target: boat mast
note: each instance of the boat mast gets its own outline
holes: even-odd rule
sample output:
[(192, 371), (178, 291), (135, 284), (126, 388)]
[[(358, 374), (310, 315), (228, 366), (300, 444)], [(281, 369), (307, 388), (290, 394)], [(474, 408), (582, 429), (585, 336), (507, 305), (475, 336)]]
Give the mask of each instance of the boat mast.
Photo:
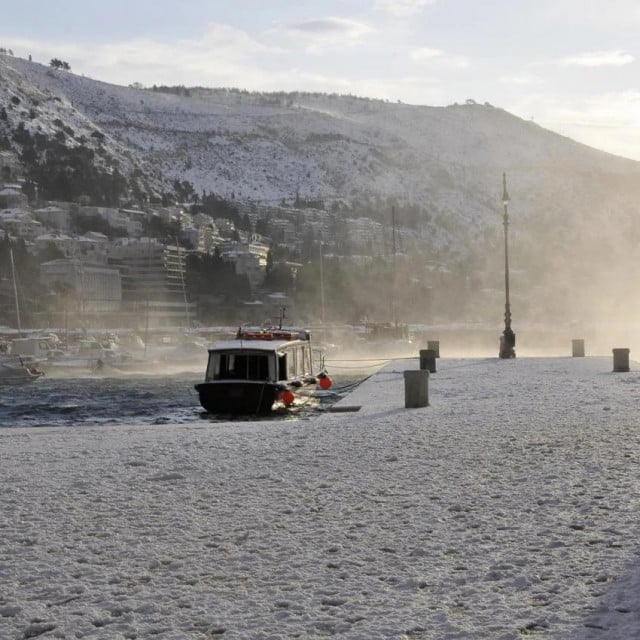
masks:
[(21, 318), (20, 314), (18, 294), (15, 267), (13, 252), (12, 248), (10, 246), (10, 258), (11, 264), (13, 285), (15, 302), (15, 307), (18, 331), (21, 331)]
[(321, 304), (321, 320), (323, 326), (325, 323), (325, 296), (324, 287), (323, 264), (323, 258), (322, 241), (320, 241), (319, 246), (320, 268), (320, 282)]
[(396, 305), (396, 278), (397, 280), (396, 271), (396, 226), (395, 207), (392, 205), (391, 217), (392, 215), (392, 289), (391, 293), (392, 315), (394, 326), (396, 328), (398, 327), (398, 323)]
[[(187, 329), (191, 329), (191, 323), (188, 299), (187, 295), (185, 279), (184, 274), (184, 269), (182, 261), (181, 248), (177, 237), (175, 237), (178, 259), (178, 263), (180, 275), (183, 297), (185, 308), (186, 324), (187, 322)], [(185, 267), (186, 265), (186, 258), (185, 260)]]

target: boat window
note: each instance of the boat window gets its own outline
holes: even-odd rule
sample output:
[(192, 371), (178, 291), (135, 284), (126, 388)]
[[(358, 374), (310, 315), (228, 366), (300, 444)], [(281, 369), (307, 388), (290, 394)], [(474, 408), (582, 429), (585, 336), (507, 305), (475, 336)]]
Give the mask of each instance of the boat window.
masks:
[(220, 370), (221, 364), (221, 358), (219, 354), (210, 353), (207, 369), (206, 376), (206, 380), (219, 379)]
[(287, 379), (287, 358), (285, 354), (278, 356), (278, 380), (283, 380)]
[(268, 359), (267, 355), (255, 354), (220, 354), (220, 366), (218, 371), (214, 371), (214, 379), (225, 380), (229, 379), (260, 380), (268, 380), (269, 376), (268, 363)]
[(300, 376), (304, 375), (305, 371), (304, 364), (304, 352), (303, 348), (299, 348), (296, 350), (297, 370), (297, 375)]
[(297, 376), (296, 361), (296, 355), (295, 350), (291, 350), (288, 355), (287, 364), (287, 378), (294, 378)]

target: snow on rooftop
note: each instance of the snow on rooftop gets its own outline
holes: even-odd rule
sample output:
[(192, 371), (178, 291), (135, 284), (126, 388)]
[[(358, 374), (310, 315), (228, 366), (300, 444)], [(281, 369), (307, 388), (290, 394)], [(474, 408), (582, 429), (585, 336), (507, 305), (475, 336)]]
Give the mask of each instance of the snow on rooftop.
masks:
[(640, 444), (640, 365), (633, 363), (630, 373), (613, 373), (611, 358), (438, 359), (438, 371), (429, 377), (430, 407), (404, 409), (403, 370), (417, 368), (417, 359), (392, 362), (342, 402), (363, 407), (354, 413), (321, 413), (303, 420), (115, 426), (0, 430), (4, 484), (0, 493), (0, 637), (46, 637), (263, 638), (322, 637), (516, 640), (526, 636), (575, 640), (636, 638), (640, 633), (640, 568), (638, 564), (638, 512)]

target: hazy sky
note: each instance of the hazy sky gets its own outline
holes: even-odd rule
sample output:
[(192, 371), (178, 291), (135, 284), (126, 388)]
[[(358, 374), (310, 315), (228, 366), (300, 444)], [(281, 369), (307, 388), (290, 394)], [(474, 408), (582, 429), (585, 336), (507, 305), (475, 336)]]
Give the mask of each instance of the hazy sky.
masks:
[(85, 0), (24, 0), (4, 3), (0, 23), (0, 46), (13, 50), (15, 55), (47, 64), (53, 56), (69, 62), (73, 72), (116, 84), (228, 86), (264, 91), (295, 90), (348, 93), (416, 104), (439, 106), (472, 99), (489, 103), (593, 146), (640, 161), (640, 0), (323, 0), (179, 0), (112, 0), (98, 3)]

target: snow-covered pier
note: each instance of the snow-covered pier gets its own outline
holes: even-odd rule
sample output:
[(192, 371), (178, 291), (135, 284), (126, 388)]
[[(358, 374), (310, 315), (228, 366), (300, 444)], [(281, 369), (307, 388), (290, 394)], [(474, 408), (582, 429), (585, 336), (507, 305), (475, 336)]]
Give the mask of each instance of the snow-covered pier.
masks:
[(640, 366), (633, 362), (629, 373), (613, 373), (611, 358), (441, 359), (429, 382), (430, 407), (404, 409), (403, 371), (418, 367), (417, 359), (392, 362), (342, 401), (359, 412), (324, 412), (303, 420), (0, 430), (0, 638), (240, 638), (273, 639), (326, 637), (355, 638), (514, 640), (527, 636), (577, 640), (634, 638), (640, 635), (638, 536), (640, 532)]

